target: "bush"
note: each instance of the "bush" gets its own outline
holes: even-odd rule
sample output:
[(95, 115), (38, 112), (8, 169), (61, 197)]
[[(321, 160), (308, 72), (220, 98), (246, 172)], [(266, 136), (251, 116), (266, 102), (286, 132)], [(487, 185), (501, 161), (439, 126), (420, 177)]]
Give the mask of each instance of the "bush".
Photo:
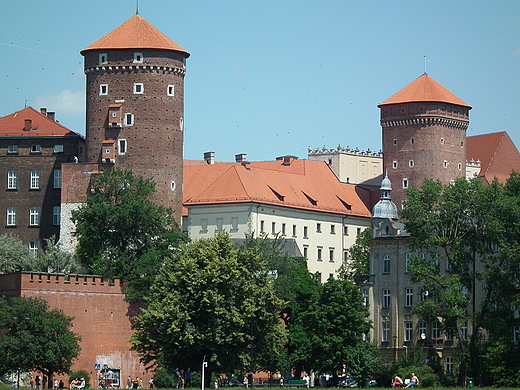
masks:
[(160, 388), (170, 388), (172, 387), (173, 379), (173, 373), (168, 372), (168, 370), (164, 368), (159, 368), (156, 372), (153, 378), (155, 387)]

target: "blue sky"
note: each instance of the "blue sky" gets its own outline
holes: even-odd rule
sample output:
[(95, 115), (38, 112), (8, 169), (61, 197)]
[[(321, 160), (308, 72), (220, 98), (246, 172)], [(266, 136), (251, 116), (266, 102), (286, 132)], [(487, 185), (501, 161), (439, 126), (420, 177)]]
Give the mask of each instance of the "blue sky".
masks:
[[(377, 105), (424, 73), (425, 55), (427, 73), (471, 106), (469, 136), (506, 130), (519, 148), (520, 142), (518, 114), (520, 107), (520, 1), (448, 0), (397, 0), (393, 1), (307, 0), (139, 0), (139, 14), (190, 53), (185, 81), (185, 159), (201, 159), (205, 151), (214, 151), (218, 161), (233, 161), (235, 154), (246, 153), (250, 161), (269, 160), (288, 153), (305, 159), (308, 148), (345, 146), (381, 150), (381, 130)], [(5, 0), (0, 18), (0, 117), (29, 106), (55, 111), (59, 122), (82, 135), (85, 131), (85, 78), (80, 51), (130, 18), (136, 11), (136, 0), (96, 0), (82, 1), (60, 0)]]

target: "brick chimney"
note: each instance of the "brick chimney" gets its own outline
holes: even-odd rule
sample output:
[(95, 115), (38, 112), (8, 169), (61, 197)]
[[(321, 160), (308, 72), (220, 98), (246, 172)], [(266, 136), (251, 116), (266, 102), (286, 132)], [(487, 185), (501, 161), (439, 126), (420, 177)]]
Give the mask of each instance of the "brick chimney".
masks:
[(47, 108), (40, 108), (40, 112), (42, 115), (47, 116)]
[(32, 120), (30, 119), (25, 119), (24, 129), (22, 130), (26, 131), (30, 131), (32, 127)]
[(205, 152), (204, 155), (204, 159), (208, 165), (213, 165), (215, 161), (215, 152)]
[(50, 120), (55, 121), (55, 112), (47, 112), (47, 118), (52, 119)]
[(247, 159), (247, 155), (244, 153), (240, 154), (236, 154), (235, 157), (235, 161), (238, 163), (242, 163), (246, 161)]

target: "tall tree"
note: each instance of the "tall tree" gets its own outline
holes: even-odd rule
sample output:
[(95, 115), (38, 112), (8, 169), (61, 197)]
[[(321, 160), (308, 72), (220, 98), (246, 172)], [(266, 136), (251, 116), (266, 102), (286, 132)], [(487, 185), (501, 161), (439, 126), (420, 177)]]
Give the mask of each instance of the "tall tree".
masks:
[(52, 383), (53, 374), (64, 374), (70, 371), (73, 362), (79, 354), (80, 350), (79, 342), (81, 338), (71, 330), (72, 324), (72, 318), (66, 316), (58, 310), (49, 308), (47, 302), (41, 299), (18, 297), (8, 299), (0, 296), (0, 328), (8, 330), (0, 340), (0, 373), (12, 372), (19, 369), (23, 372), (32, 371), (39, 371), (49, 378), (48, 383)]
[(52, 236), (51, 238), (45, 239), (46, 244), (42, 254), (39, 257), (37, 261), (39, 270), (43, 272), (56, 273), (61, 273), (70, 274), (79, 272), (80, 268), (78, 263), (75, 260), (72, 254), (61, 249), (60, 242), (56, 240), (56, 236)]
[(181, 246), (181, 250), (174, 257), (167, 259), (153, 284), (147, 307), (135, 320), (134, 327), (136, 331), (132, 337), (133, 348), (141, 354), (145, 363), (156, 363), (172, 370), (181, 364), (192, 367), (199, 367), (205, 356), (210, 371), (227, 372), (264, 369), (260, 364), (270, 354), (278, 354), (285, 339), (285, 329), (278, 316), (283, 303), (275, 294), (272, 278), (259, 251), (253, 248), (242, 250), (234, 249), (228, 234), (223, 233), (209, 239), (201, 239)]
[[(504, 186), (496, 181), (485, 187), (478, 178), (467, 180), (463, 178), (456, 180), (453, 185), (442, 185), (439, 181), (425, 180), (421, 188), (410, 188), (404, 209), (400, 213), (409, 234), (412, 249), (428, 250), (430, 259), (413, 258), (409, 268), (413, 282), (423, 283), (428, 298), (413, 308), (425, 321), (441, 319), (443, 330), (457, 335), (460, 360), (460, 378), (466, 375), (477, 376), (481, 362), (483, 335), (482, 329), (492, 329), (495, 338), (508, 333), (511, 340), (511, 326), (516, 323), (511, 308), (519, 304), (514, 286), (520, 285), (518, 269), (520, 265), (520, 177), (514, 172)], [(466, 335), (465, 322), (469, 323), (470, 334)]]
[(16, 235), (10, 234), (2, 234), (0, 237), (0, 273), (9, 273), (23, 271), (38, 271), (38, 263), (36, 258), (31, 255), (28, 248)]
[(155, 204), (155, 183), (151, 180), (135, 175), (130, 171), (115, 167), (112, 171), (98, 175), (92, 179), (93, 196), (77, 210), (72, 213), (78, 239), (77, 253), (81, 261), (92, 273), (110, 277), (122, 277), (133, 281), (131, 293), (140, 298), (149, 286), (161, 265), (165, 255), (188, 238), (179, 231), (172, 217), (172, 211), (166, 207)]
[(355, 282), (356, 283), (366, 280), (370, 271), (370, 249), (368, 242), (372, 237), (372, 230), (368, 228), (362, 231), (360, 235), (357, 236), (355, 241), (348, 251), (348, 257), (349, 261), (348, 264), (342, 265), (340, 269), (340, 273), (341, 277)]

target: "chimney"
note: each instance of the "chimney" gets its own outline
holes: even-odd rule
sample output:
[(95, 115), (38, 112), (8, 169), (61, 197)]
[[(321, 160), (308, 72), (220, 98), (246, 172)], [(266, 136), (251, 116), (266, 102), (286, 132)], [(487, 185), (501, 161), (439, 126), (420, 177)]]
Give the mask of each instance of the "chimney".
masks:
[(53, 121), (55, 121), (55, 112), (47, 112), (47, 118), (48, 118)]
[(242, 163), (246, 161), (247, 159), (247, 155), (244, 153), (240, 154), (236, 154), (235, 157), (235, 161), (238, 163)]
[(277, 157), (276, 160), (282, 160), (284, 166), (289, 166), (291, 165), (293, 161), (298, 159), (298, 157), (289, 155), (287, 155), (285, 156)]
[(32, 120), (30, 119), (25, 119), (24, 131), (30, 131), (32, 127)]
[(47, 116), (47, 108), (40, 108), (40, 113), (44, 115), (45, 116)]
[(204, 159), (208, 165), (213, 165), (215, 161), (215, 152), (205, 152), (204, 155)]

